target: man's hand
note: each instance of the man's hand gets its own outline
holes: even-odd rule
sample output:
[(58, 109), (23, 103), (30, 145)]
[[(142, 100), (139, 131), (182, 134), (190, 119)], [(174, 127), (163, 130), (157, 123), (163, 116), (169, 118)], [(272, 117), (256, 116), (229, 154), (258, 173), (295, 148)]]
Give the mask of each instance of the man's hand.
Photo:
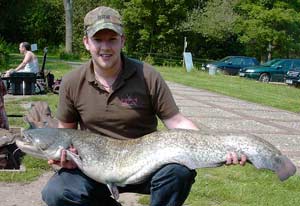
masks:
[[(56, 160), (51, 160), (53, 159), (48, 160), (48, 164), (51, 165), (55, 164), (63, 168), (72, 169), (78, 168), (77, 167), (77, 166), (75, 162), (71, 160), (67, 160), (67, 151), (63, 149), (61, 153), (61, 157), (60, 161)], [(76, 154), (77, 154), (77, 150), (72, 146), (67, 150)]]
[(247, 159), (246, 155), (242, 154), (240, 160), (238, 158), (237, 154), (234, 152), (228, 152), (226, 156), (226, 165), (235, 164), (233, 165), (240, 164), (241, 166), (245, 165), (245, 164), (247, 160)]

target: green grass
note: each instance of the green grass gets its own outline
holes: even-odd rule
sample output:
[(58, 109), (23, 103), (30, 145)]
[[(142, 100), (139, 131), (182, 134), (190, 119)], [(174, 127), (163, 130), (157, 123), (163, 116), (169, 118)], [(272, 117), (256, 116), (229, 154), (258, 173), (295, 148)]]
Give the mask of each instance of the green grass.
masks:
[[(218, 168), (197, 170), (198, 175), (190, 194), (185, 204), (192, 206), (263, 206), (267, 205), (274, 206), (291, 206), (298, 205), (300, 201), (300, 176), (294, 176), (284, 182), (280, 182), (273, 172), (265, 170), (258, 170), (248, 163), (245, 167), (235, 166), (226, 166)], [(267, 84), (236, 77), (219, 75), (211, 76), (206, 73), (195, 70), (187, 74), (183, 68), (175, 68), (157, 67), (166, 80), (176, 82), (197, 88), (204, 89), (235, 97), (249, 101), (295, 112), (300, 112), (300, 90), (296, 88), (281, 85)], [(26, 156), (24, 162), (27, 169), (24, 173), (0, 173), (0, 181), (13, 182), (20, 181), (25, 182), (34, 180), (41, 174), (50, 169), (45, 161)], [(10, 100), (5, 102), (6, 110), (8, 114), (26, 114), (26, 109), (20, 105), (25, 105), (33, 101), (48, 101), (53, 114), (56, 112), (58, 96), (53, 94), (38, 95), (23, 99)], [(64, 61), (49, 61), (45, 66), (54, 74), (56, 78), (59, 78), (71, 68)], [(9, 122), (11, 126), (18, 126), (27, 127), (22, 118), (9, 118)], [(140, 201), (144, 204), (149, 204), (149, 196), (142, 196)], [(164, 128), (160, 121), (159, 130)]]
[(27, 155), (23, 157), (22, 163), (26, 168), (25, 172), (21, 171), (10, 172), (4, 171), (0, 171), (0, 182), (23, 182), (25, 183), (30, 182), (37, 179), (39, 176), (45, 172), (50, 170), (50, 168), (47, 162), (47, 161), (39, 159)]
[[(190, 194), (185, 204), (189, 206), (294, 206), (299, 204), (300, 200), (300, 190), (299, 186), (300, 180), (300, 176), (293, 176), (284, 182), (280, 182), (275, 174), (266, 170), (258, 170), (248, 163), (245, 167), (237, 166), (224, 166), (217, 168), (210, 168), (198, 169), (196, 180), (192, 187)], [(149, 195), (143, 195), (139, 202), (142, 204), (149, 205)]]
[(264, 105), (286, 110), (294, 112), (300, 112), (300, 92), (299, 88), (290, 87), (283, 84), (269, 84), (243, 78), (236, 76), (230, 76), (218, 74), (219, 75), (209, 75), (205, 72), (194, 70), (188, 74), (183, 68), (158, 67), (158, 69), (162, 75), (166, 80), (183, 84), (193, 87), (198, 88), (204, 89), (222, 94), (257, 103)]
[(264, 206), (268, 205), (273, 206), (296, 205), (295, 203), (300, 201), (300, 188), (298, 187), (300, 180), (300, 176), (295, 176), (284, 182), (280, 182), (275, 174), (266, 170), (258, 170), (249, 164), (244, 167), (238, 166), (225, 166), (214, 169), (201, 169), (197, 170), (198, 173), (196, 182), (193, 186), (191, 193), (187, 201), (188, 205), (194, 206), (203, 205), (213, 205), (230, 206), (237, 205), (242, 206), (251, 205), (255, 206), (259, 205)]

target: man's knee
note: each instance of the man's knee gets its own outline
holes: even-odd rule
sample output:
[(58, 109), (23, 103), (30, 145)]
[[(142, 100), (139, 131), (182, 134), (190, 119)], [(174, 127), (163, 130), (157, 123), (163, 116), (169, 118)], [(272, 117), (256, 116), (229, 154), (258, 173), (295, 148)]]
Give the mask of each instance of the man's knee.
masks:
[(191, 180), (195, 178), (196, 174), (195, 170), (191, 170), (186, 167), (182, 165), (176, 164), (171, 164), (173, 165), (169, 165), (174, 168), (173, 169), (174, 175), (176, 175), (178, 178), (186, 180), (187, 179), (191, 179)]
[(180, 187), (184, 184), (192, 185), (193, 184), (195, 180), (196, 174), (195, 170), (191, 170), (184, 166), (179, 164), (168, 164), (159, 170), (154, 176), (152, 180), (153, 181), (157, 181), (155, 180), (161, 181), (161, 180), (170, 182), (174, 182), (173, 183), (175, 187), (176, 185)]
[(79, 170), (66, 170), (62, 169), (62, 170), (55, 174), (48, 182), (45, 186), (42, 191), (42, 199), (46, 202), (48, 206), (57, 206), (74, 205), (79, 204), (83, 205), (87, 201), (89, 182)]
[(48, 183), (43, 189), (41, 193), (42, 193), (42, 198), (45, 203), (47, 203), (48, 206), (61, 205), (63, 205), (64, 195), (64, 187), (60, 187), (56, 185)]
[(166, 166), (165, 167), (166, 171), (170, 174), (176, 177), (181, 180), (181, 179), (183, 180), (194, 179), (196, 175), (196, 172), (193, 170), (188, 169), (187, 167), (179, 164), (170, 164)]
[(106, 185), (98, 183), (85, 175), (78, 169), (74, 170), (62, 169), (52, 177), (48, 182), (42, 191), (42, 197), (44, 201), (49, 206), (60, 206), (87, 205), (91, 205), (90, 203), (95, 199), (100, 200), (105, 199), (111, 195)]
[(151, 186), (150, 190), (151, 196), (151, 206), (163, 205), (178, 206), (183, 204), (188, 195), (190, 191), (191, 187), (195, 180), (196, 172), (193, 170), (191, 170), (186, 167), (182, 165), (176, 164), (168, 164), (159, 170), (155, 173), (151, 180)]
[(52, 185), (50, 181), (43, 189), (42, 192), (42, 198), (45, 203), (49, 206), (59, 206), (84, 205), (88, 205), (89, 198), (87, 193), (86, 195), (84, 188), (76, 187), (72, 188), (61, 186), (62, 185), (53, 184)]

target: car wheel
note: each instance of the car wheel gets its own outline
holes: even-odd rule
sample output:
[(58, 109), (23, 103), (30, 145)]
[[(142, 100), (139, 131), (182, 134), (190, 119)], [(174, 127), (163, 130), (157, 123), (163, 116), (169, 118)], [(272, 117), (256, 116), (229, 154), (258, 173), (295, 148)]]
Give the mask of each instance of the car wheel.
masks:
[(220, 71), (220, 73), (224, 75), (229, 75), (229, 72), (223, 68), (222, 70), (222, 68), (218, 70)]
[(264, 82), (269, 82), (270, 80), (270, 75), (266, 73), (262, 73), (259, 78), (259, 81)]

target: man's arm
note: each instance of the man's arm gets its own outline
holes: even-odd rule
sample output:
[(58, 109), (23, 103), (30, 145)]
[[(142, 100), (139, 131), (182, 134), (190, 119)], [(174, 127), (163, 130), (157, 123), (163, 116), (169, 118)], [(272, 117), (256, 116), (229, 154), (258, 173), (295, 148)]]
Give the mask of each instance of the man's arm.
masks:
[(182, 129), (188, 129), (199, 130), (199, 128), (190, 120), (184, 116), (180, 113), (177, 114), (168, 119), (162, 120), (165, 126), (169, 129), (173, 129), (177, 128)]
[(58, 123), (58, 128), (68, 128), (77, 129), (77, 125), (79, 125), (75, 122), (71, 123), (67, 123), (60, 121)]
[(32, 56), (29, 52), (27, 53), (26, 54), (22, 62), (22, 63), (19, 64), (17, 68), (15, 68), (15, 71), (18, 71), (23, 69), (27, 63), (31, 61), (32, 57)]

